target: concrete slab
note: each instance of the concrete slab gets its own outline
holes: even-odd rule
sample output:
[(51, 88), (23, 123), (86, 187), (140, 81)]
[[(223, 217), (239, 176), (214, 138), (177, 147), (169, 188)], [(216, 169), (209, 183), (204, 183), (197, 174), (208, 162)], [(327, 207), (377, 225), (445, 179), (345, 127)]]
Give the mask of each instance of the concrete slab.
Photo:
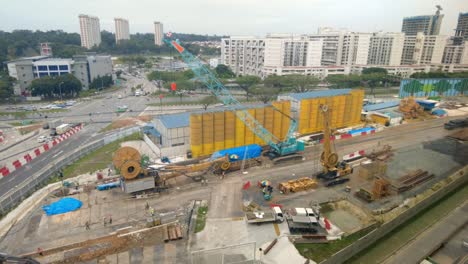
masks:
[(359, 219), (350, 213), (344, 210), (335, 210), (325, 214), (328, 218), (329, 218), (331, 222), (337, 226), (342, 230), (347, 233), (350, 233), (361, 228), (362, 228), (362, 224)]
[(130, 264), (130, 259), (129, 252), (127, 251), (119, 253), (118, 252), (117, 258), (117, 262), (120, 264)]

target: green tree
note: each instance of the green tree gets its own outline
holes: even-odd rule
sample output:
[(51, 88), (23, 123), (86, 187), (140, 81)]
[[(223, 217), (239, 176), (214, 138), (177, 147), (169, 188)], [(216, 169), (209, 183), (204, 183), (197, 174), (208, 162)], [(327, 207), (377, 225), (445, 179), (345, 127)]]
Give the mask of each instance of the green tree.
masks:
[(92, 81), (89, 86), (91, 90), (92, 89), (102, 89), (106, 88), (111, 87), (113, 83), (112, 77), (111, 75), (107, 75), (105, 76), (98, 76), (92, 80)]
[(275, 99), (281, 91), (281, 89), (279, 88), (274, 88), (262, 86), (258, 86), (251, 89), (251, 94), (257, 99), (266, 104), (271, 101)]
[(422, 91), (426, 94), (423, 96), (427, 97), (431, 92), (434, 88), (435, 87), (431, 84), (424, 84), (422, 88)]
[(464, 79), (455, 84), (454, 88), (461, 94), (459, 95), (464, 95), (465, 92), (468, 91), (468, 79)]
[(223, 64), (219, 64), (215, 67), (215, 71), (216, 75), (220, 78), (234, 78), (235, 76), (235, 75), (229, 67)]
[(362, 77), (359, 75), (352, 74), (348, 75), (330, 75), (325, 78), (325, 81), (329, 83), (332, 89), (333, 88), (351, 88), (358, 87), (362, 85)]
[(320, 83), (319, 79), (313, 76), (306, 75), (292, 74), (294, 75), (290, 75), (284, 76), (284, 82), (288, 85), (286, 86), (292, 87), (293, 91), (300, 93), (305, 92), (309, 90), (313, 87)]
[(407, 93), (411, 95), (409, 96), (414, 96), (414, 94), (419, 92), (421, 91), (423, 86), (420, 82), (416, 80), (413, 80), (404, 85), (403, 90)]
[(433, 90), (437, 92), (439, 96), (441, 96), (447, 91), (451, 88), (451, 84), (448, 81), (444, 80), (440, 80), (440, 81), (436, 83), (434, 88)]
[(248, 76), (243, 76), (236, 78), (236, 82), (239, 86), (240, 88), (246, 92), (246, 95), (247, 101), (251, 95), (251, 91), (252, 87), (260, 83), (261, 81), (261, 79), (259, 77), (255, 76), (251, 76), (247, 75)]
[(202, 104), (204, 110), (206, 111), (209, 106), (210, 105), (215, 104), (219, 101), (216, 96), (212, 95), (205, 97), (199, 102)]
[(364, 74), (361, 76), (362, 82), (366, 87), (370, 88), (372, 96), (373, 94), (374, 96), (374, 91), (376, 87), (380, 86), (384, 80), (386, 75), (383, 73), (371, 73), (369, 74)]
[(366, 68), (362, 70), (362, 73), (363, 75), (366, 74), (381, 73), (379, 74), (387, 75), (388, 73), (388, 71), (386, 69), (382, 68), (374, 67), (370, 67), (372, 68)]
[(8, 75), (6, 73), (2, 72), (0, 72), (0, 98), (2, 99), (6, 99), (11, 97), (12, 95), (13, 97), (13, 87), (12, 82)]

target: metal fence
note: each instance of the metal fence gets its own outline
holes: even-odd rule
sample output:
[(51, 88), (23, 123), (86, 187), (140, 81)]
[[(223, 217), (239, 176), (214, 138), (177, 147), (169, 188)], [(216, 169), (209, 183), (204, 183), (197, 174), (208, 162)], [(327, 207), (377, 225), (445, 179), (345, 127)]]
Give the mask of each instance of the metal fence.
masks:
[(210, 249), (206, 250), (194, 251), (191, 254), (192, 264), (245, 264), (256, 263), (255, 252), (256, 254), (256, 244), (254, 241), (249, 243), (235, 245), (219, 248)]
[(107, 136), (100, 140), (90, 143), (87, 145), (78, 149), (74, 152), (67, 155), (63, 155), (61, 160), (51, 161), (50, 166), (43, 168), (23, 182), (3, 195), (0, 199), (0, 214), (5, 215), (18, 204), (37, 190), (61, 169), (65, 166), (69, 165), (83, 157), (89, 153), (105, 145), (137, 132), (140, 131), (140, 127), (132, 127)]

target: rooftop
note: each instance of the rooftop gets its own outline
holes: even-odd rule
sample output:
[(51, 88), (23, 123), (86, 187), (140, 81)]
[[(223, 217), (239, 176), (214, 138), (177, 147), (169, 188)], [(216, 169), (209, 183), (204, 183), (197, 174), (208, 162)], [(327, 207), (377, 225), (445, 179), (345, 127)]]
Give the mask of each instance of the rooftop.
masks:
[(373, 111), (385, 109), (394, 107), (399, 105), (400, 103), (400, 101), (391, 101), (389, 102), (380, 103), (376, 104), (372, 104), (364, 106), (363, 109), (365, 111)]
[(157, 116), (156, 119), (159, 119), (163, 125), (167, 128), (174, 128), (187, 127), (189, 126), (190, 112), (183, 112), (185, 113), (170, 114)]
[(327, 97), (340, 95), (349, 94), (351, 90), (352, 89), (330, 89), (332, 90), (327, 90), (313, 91), (301, 93), (293, 93), (287, 94), (294, 99), (298, 100), (314, 98)]

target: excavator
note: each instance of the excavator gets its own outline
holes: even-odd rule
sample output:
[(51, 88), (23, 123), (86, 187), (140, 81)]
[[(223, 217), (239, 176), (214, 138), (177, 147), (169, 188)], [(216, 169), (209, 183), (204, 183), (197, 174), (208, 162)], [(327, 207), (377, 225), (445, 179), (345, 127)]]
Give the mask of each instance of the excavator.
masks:
[(320, 106), (320, 111), (323, 117), (323, 131), (324, 135), (323, 148), (320, 159), (323, 169), (321, 173), (317, 175), (317, 178), (325, 181), (325, 185), (328, 187), (343, 183), (350, 180), (344, 177), (350, 174), (354, 171), (349, 164), (344, 161), (339, 162), (338, 158), (338, 154), (332, 149), (331, 138), (330, 115), (330, 111), (329, 106), (325, 104)]

